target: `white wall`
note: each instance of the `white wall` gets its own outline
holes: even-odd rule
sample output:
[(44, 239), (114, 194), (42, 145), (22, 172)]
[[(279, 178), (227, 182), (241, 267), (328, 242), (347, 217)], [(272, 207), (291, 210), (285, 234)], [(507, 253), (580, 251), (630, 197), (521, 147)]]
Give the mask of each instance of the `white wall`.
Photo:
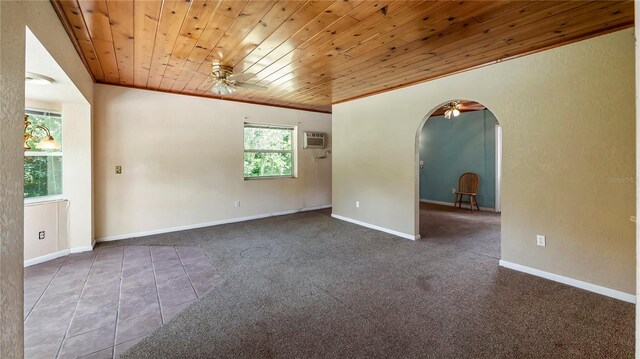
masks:
[[(333, 184), (333, 213), (339, 215), (411, 235), (418, 234), (418, 169), (416, 153), (416, 137), (426, 115), (446, 101), (460, 98), (479, 101), (493, 112), (503, 128), (502, 207), (502, 260), (609, 288), (627, 294), (635, 294), (635, 225), (628, 219), (635, 213), (634, 64), (634, 34), (632, 28), (554, 49), (428, 82), (333, 106), (334, 155)], [(536, 247), (536, 234), (547, 235), (546, 247)], [(353, 205), (359, 199), (360, 209)]]
[[(63, 127), (63, 192), (61, 197), (67, 200), (69, 216), (59, 223), (60, 228), (64, 228), (64, 238), (60, 238), (63, 247), (49, 245), (42, 241), (32, 242), (31, 232), (38, 232), (53, 222), (58, 223), (55, 211), (47, 210), (49, 203), (44, 203), (42, 209), (35, 209), (39, 204), (33, 201), (50, 200), (49, 198), (29, 200), (30, 209), (25, 212), (25, 241), (25, 263), (34, 263), (50, 259), (52, 254), (62, 255), (64, 250), (75, 252), (92, 249), (93, 234), (92, 199), (92, 151), (91, 108), (86, 96), (93, 94), (93, 83), (88, 95), (83, 93), (71, 79), (73, 72), (86, 71), (82, 68), (70, 66), (66, 71), (51, 54), (51, 50), (56, 44), (45, 44), (28, 28), (26, 32), (26, 70), (47, 76), (54, 80), (52, 84), (45, 86), (29, 85), (25, 86), (25, 107), (49, 111), (57, 111), (62, 113)], [(38, 34), (46, 39), (46, 35)]]
[[(37, 102), (28, 99), (25, 106), (45, 110), (57, 110), (62, 112), (63, 128), (63, 168), (62, 172), (63, 190), (61, 197), (64, 201), (53, 202), (48, 198), (30, 200), (25, 204), (24, 221), (24, 257), (25, 265), (35, 264), (53, 258), (52, 255), (64, 255), (69, 252), (79, 252), (91, 250), (94, 244), (93, 225), (92, 151), (91, 120), (90, 105), (80, 103), (65, 103), (61, 104)], [(37, 233), (44, 230), (48, 233), (46, 240), (38, 240)]]
[(38, 110), (45, 112), (49, 111), (50, 112), (62, 112), (62, 105), (61, 103), (30, 99), (28, 98), (28, 94), (26, 94), (27, 98), (25, 98), (25, 108), (33, 109)]
[[(67, 209), (68, 201), (62, 200), (26, 204), (24, 210), (24, 255), (25, 265), (35, 264), (68, 253), (69, 246), (67, 228)], [(45, 239), (39, 239), (39, 232), (44, 230), (45, 234)]]
[(70, 248), (73, 253), (92, 249), (94, 236), (93, 229), (93, 192), (92, 181), (93, 177), (92, 164), (92, 134), (91, 107), (85, 103), (62, 103), (63, 128), (63, 197), (69, 201), (69, 227), (68, 231)]
[[(302, 150), (302, 141), (298, 141), (298, 179), (281, 179), (243, 180), (243, 122), (250, 122), (298, 126), (299, 135), (306, 130), (320, 131), (331, 133), (331, 116), (326, 114), (163, 93), (105, 85), (95, 85), (95, 191), (96, 239), (124, 238), (146, 232), (153, 232), (278, 212), (331, 205), (331, 157), (315, 161), (312, 156), (321, 154), (321, 150)], [(115, 165), (122, 165), (122, 175), (115, 175)], [(238, 199), (242, 206), (234, 207)]]
[[(29, 263), (34, 264), (44, 260), (50, 260), (52, 254), (64, 255), (66, 250), (73, 252), (79, 252), (91, 250), (94, 244), (93, 225), (92, 151), (91, 116), (90, 106), (82, 100), (77, 103), (57, 103), (26, 99), (25, 104), (27, 108), (34, 108), (45, 111), (58, 111), (62, 113), (63, 129), (63, 192), (61, 196), (65, 201), (62, 209), (58, 211), (51, 210), (52, 204), (49, 198), (30, 200), (25, 205), (25, 215), (24, 256), (25, 264)], [(55, 222), (59, 229), (60, 237), (55, 239), (49, 237), (44, 241), (34, 240), (33, 234), (46, 229), (48, 233), (52, 233), (50, 224)]]
[[(69, 78), (88, 103), (92, 103), (93, 97), (93, 80), (83, 63), (53, 8), (50, 2), (46, 1), (16, 1), (19, 5), (16, 12), (11, 15), (22, 21), (37, 38), (51, 56)], [(21, 31), (26, 30), (22, 27)]]
[[(42, 201), (37, 201), (29, 200), (25, 201), (24, 216), (24, 260), (25, 266), (36, 264), (68, 253), (69, 245), (68, 241), (67, 218), (67, 201), (57, 200), (52, 200), (49, 198)], [(62, 104), (57, 102), (32, 99), (28, 98), (29, 94), (28, 87), (25, 92), (25, 108), (39, 110), (45, 112), (62, 112)], [(39, 231), (45, 231), (45, 239), (39, 240)]]
[(50, 57), (51, 66), (44, 62), (42, 71), (52, 71), (58, 86), (65, 85), (63, 89), (67, 96), (54, 102), (61, 103), (63, 122), (63, 197), (69, 201), (69, 225), (68, 232), (71, 251), (91, 250), (93, 238), (92, 137), (92, 126), (93, 80), (80, 58), (52, 6), (50, 2), (38, 1), (21, 2), (22, 12), (13, 16), (24, 17), (28, 28), (47, 51), (40, 57)]

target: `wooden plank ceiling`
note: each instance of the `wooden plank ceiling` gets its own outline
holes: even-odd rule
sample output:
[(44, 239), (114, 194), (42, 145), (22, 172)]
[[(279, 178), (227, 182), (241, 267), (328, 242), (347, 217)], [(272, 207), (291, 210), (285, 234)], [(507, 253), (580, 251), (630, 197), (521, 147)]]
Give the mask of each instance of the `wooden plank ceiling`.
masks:
[(633, 1), (403, 1), (381, 0), (294, 1), (198, 0), (185, 1), (83, 0), (51, 0), (87, 67), (97, 82), (185, 94), (215, 97), (209, 90), (212, 84), (208, 77), (213, 60), (234, 67), (234, 73), (254, 73), (254, 77), (247, 82), (268, 87), (268, 91), (242, 89), (226, 98), (236, 100), (327, 112), (331, 112), (331, 104), (431, 79), (633, 26)]

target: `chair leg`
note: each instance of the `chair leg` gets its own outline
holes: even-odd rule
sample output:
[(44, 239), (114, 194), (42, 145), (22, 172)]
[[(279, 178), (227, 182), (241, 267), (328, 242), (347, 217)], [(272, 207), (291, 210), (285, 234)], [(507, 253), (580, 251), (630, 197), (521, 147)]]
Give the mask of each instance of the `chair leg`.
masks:
[(473, 198), (474, 196), (474, 200), (477, 210), (480, 211), (476, 196), (474, 194)]

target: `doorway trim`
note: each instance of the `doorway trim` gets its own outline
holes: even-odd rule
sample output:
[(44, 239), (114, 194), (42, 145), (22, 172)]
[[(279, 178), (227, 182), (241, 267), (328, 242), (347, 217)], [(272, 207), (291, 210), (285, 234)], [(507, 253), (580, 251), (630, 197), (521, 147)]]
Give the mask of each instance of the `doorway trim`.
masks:
[(500, 124), (495, 125), (495, 212), (501, 213), (501, 180), (502, 154), (502, 128)]
[[(415, 155), (414, 160), (414, 175), (415, 181), (414, 194), (414, 213), (415, 239), (421, 238), (420, 227), (420, 205), (421, 201), (420, 196), (420, 142), (422, 130), (433, 113), (446, 104), (456, 100), (450, 98), (449, 100), (441, 102), (427, 112), (418, 126), (415, 136), (414, 151)], [(495, 128), (495, 135), (496, 147), (495, 162), (496, 166), (495, 173), (496, 177), (495, 192), (495, 199), (494, 212), (501, 212), (501, 189), (502, 157), (502, 128), (499, 119), (494, 114), (497, 124)], [(469, 98), (462, 97), (458, 99), (472, 100), (484, 105), (482, 101), (476, 101)], [(489, 111), (493, 114), (489, 108), (485, 106), (485, 110)], [(481, 209), (485, 209), (483, 206)]]

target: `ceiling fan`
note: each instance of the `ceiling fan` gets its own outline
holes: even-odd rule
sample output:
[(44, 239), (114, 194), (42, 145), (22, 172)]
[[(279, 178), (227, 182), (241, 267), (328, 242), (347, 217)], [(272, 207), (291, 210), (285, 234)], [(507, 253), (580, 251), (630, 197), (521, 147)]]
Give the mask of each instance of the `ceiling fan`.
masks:
[(233, 67), (220, 64), (218, 61), (213, 61), (211, 73), (209, 80), (214, 82), (214, 83), (210, 90), (213, 93), (222, 96), (228, 95), (234, 93), (238, 87), (261, 91), (267, 91), (267, 87), (251, 84), (244, 82), (255, 76), (255, 74), (248, 73), (238, 74), (237, 75), (233, 73)]

